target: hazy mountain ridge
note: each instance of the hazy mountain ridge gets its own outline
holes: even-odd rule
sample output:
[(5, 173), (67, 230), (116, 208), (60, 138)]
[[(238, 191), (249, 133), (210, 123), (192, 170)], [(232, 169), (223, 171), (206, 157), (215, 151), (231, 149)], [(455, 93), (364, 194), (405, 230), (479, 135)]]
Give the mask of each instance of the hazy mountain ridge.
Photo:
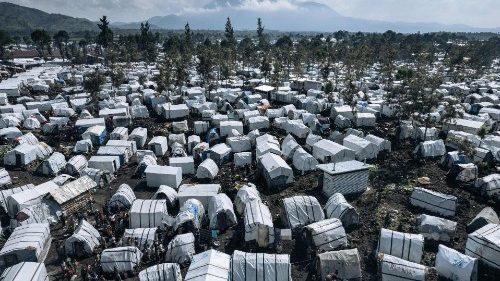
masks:
[(76, 18), (59, 14), (50, 14), (37, 9), (30, 8), (6, 2), (0, 2), (0, 29), (15, 33), (26, 33), (38, 28), (52, 32), (56, 32), (59, 30), (65, 30), (69, 32), (82, 31), (90, 30), (89, 31), (97, 30), (97, 25), (93, 22), (87, 19), (81, 18)]
[[(391, 22), (372, 20), (342, 16), (326, 5), (312, 1), (258, 0), (215, 0), (206, 5), (204, 9), (169, 15), (153, 17), (149, 19), (152, 29), (183, 29), (188, 21), (192, 29), (205, 30), (223, 30), (227, 17), (230, 17), (235, 30), (255, 30), (257, 18), (261, 17), (266, 29), (287, 32), (295, 31), (300, 32), (310, 31), (327, 32), (333, 32), (339, 30), (371, 32), (382, 32), (389, 30), (406, 33), (417, 32), (436, 32), (440, 31), (461, 32), (500, 32), (500, 28), (477, 28), (464, 25), (447, 25), (435, 23), (419, 23)], [(57, 14), (50, 14), (39, 10), (5, 2), (0, 2), (0, 29), (13, 33), (28, 33), (37, 28), (42, 28), (52, 32), (63, 30), (70, 32), (83, 31), (88, 30), (97, 31), (97, 24), (87, 19), (78, 18)], [(120, 29), (136, 29), (140, 28), (140, 22), (112, 22), (112, 27)], [(271, 5), (288, 4), (282, 9), (280, 5), (270, 9)], [(265, 5), (261, 9), (259, 5)]]

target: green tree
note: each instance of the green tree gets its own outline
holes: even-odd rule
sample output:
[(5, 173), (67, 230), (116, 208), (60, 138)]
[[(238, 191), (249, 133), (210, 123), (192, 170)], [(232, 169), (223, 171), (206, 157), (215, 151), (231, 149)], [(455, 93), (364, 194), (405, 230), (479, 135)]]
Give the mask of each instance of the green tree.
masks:
[(8, 33), (2, 30), (0, 30), (0, 60), (4, 60), (6, 56), (6, 52), (5, 47), (6, 46), (11, 43), (11, 39)]
[(69, 35), (66, 31), (62, 30), (61, 30), (54, 34), (53, 39), (58, 49), (63, 60), (64, 62), (65, 56), (63, 49), (63, 45), (65, 47), (69, 40)]
[(34, 43), (35, 44), (40, 55), (40, 57), (45, 57), (44, 50), (44, 48), (50, 44), (51, 39), (49, 35), (45, 30), (41, 29), (35, 29), (31, 34), (31, 39)]
[(108, 54), (108, 48), (110, 48), (113, 42), (113, 32), (110, 27), (109, 24), (110, 24), (108, 18), (107, 20), (107, 16), (103, 16), (103, 17), (99, 19), (99, 23), (97, 24), (100, 31), (101, 32), (97, 35), (96, 42), (96, 43), (104, 49), (104, 54), (105, 64), (107, 64)]

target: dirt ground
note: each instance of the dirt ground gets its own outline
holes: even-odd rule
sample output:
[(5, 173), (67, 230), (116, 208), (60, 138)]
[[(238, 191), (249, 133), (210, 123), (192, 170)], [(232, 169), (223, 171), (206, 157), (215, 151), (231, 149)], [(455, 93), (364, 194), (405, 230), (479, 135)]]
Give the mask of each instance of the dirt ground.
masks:
[[(412, 158), (413, 143), (398, 143), (395, 139), (395, 121), (381, 121), (376, 130), (370, 130), (376, 135), (390, 139), (393, 144), (393, 152), (373, 162), (373, 167), (370, 178), (369, 190), (361, 195), (346, 198), (356, 208), (360, 216), (360, 226), (348, 232), (349, 248), (358, 248), (362, 264), (363, 280), (378, 280), (377, 269), (374, 251), (377, 245), (379, 231), (381, 227), (399, 231), (417, 233), (416, 217), (423, 212), (410, 206), (409, 199), (412, 188), (419, 185), (415, 179), (424, 176), (429, 177), (431, 183), (424, 188), (458, 196), (458, 210), (454, 219), (458, 224), (456, 236), (448, 245), (463, 253), (467, 239), (466, 226), (479, 211), (486, 206), (492, 206), (499, 212), (499, 206), (480, 197), (470, 187), (458, 185), (447, 181), (446, 172), (439, 165), (439, 159), (416, 160)], [(223, 191), (233, 200), (237, 191), (236, 186), (249, 182), (255, 183), (260, 191), (264, 203), (268, 205), (274, 218), (276, 228), (280, 228), (279, 205), (282, 198), (297, 195), (309, 195), (317, 197), (322, 206), (328, 201), (318, 188), (319, 171), (303, 175), (295, 174), (295, 182), (282, 191), (268, 190), (263, 183), (262, 178), (256, 175), (256, 166), (238, 169), (233, 168), (229, 162), (221, 167), (215, 182), (221, 184)], [(132, 162), (121, 168), (110, 188), (97, 189), (93, 194), (96, 209), (100, 209), (122, 183), (128, 183), (134, 190), (138, 199), (149, 199), (156, 191), (146, 187), (145, 179), (133, 178), (136, 162)], [(280, 251), (291, 255), (293, 280), (317, 280), (313, 257), (300, 239), (284, 242)], [(263, 252), (276, 253), (275, 249), (259, 249), (244, 243), (243, 219), (239, 217), (239, 224), (220, 236), (220, 246), (215, 248), (230, 255), (235, 249), (252, 252)], [(35, 175), (32, 168), (27, 170), (9, 170), (14, 186), (30, 183), (37, 184), (51, 179)], [(62, 280), (60, 269), (61, 262), (55, 250), (54, 242), (45, 263), (52, 280)], [(166, 135), (170, 124), (153, 119), (146, 121), (136, 121), (131, 129), (137, 126), (147, 127), (150, 135)], [(58, 150), (63, 151), (65, 146), (74, 144), (74, 140), (40, 136), (40, 140), (46, 141)], [(423, 263), (432, 266), (434, 262), (437, 245), (426, 246)], [(60, 224), (51, 229), (54, 240), (61, 240), (70, 235), (64, 232)], [(479, 280), (498, 280), (498, 276), (481, 267)], [(80, 265), (94, 262), (94, 257), (79, 261)], [(197, 181), (191, 177), (184, 177), (183, 183)], [(159, 163), (168, 164), (168, 157), (164, 157)]]

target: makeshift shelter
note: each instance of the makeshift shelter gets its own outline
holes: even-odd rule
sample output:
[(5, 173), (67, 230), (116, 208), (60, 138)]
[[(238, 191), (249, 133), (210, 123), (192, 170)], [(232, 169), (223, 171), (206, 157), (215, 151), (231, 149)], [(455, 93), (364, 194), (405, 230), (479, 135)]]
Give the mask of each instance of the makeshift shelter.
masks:
[(66, 164), (66, 173), (73, 176), (81, 176), (83, 172), (88, 165), (87, 159), (82, 155), (76, 155), (69, 159), (67, 163)]
[(465, 249), (465, 254), (471, 257), (476, 258), (480, 260), (486, 265), (497, 270), (500, 270), (500, 255), (498, 254), (500, 251), (500, 225), (496, 224), (488, 224), (470, 234), (469, 233)]
[(135, 175), (141, 177), (142, 177), (145, 175), (145, 171), (149, 165), (157, 165), (157, 159), (152, 156), (148, 155), (144, 155), (137, 166), (135, 171)]
[(135, 194), (131, 187), (127, 184), (121, 184), (115, 194), (113, 194), (109, 201), (108, 205), (110, 209), (129, 209), (132, 205), (136, 198)]
[(494, 197), (499, 195), (500, 193), (500, 174), (490, 174), (490, 175), (480, 178), (475, 182), (475, 186), (479, 191), (482, 196), (489, 197)]
[(56, 208), (62, 212), (64, 212), (69, 215), (77, 212), (87, 207), (91, 200), (89, 191), (92, 189), (97, 187), (97, 184), (91, 179), (87, 176), (83, 176), (62, 186), (62, 187), (49, 191), (43, 202), (48, 202), (50, 206), (57, 206)]
[(96, 169), (105, 170), (111, 173), (115, 173), (120, 167), (120, 157), (118, 156), (92, 156), (88, 161), (88, 167)]
[(418, 228), (419, 232), (428, 240), (431, 240), (447, 242), (451, 241), (454, 237), (456, 232), (457, 223), (446, 219), (429, 215), (423, 214), (417, 218)]
[(54, 181), (49, 181), (38, 185), (33, 188), (29, 188), (12, 194), (7, 197), (7, 211), (10, 217), (14, 218), (19, 211), (26, 207), (30, 205), (34, 205), (40, 203), (45, 195), (51, 191), (60, 188)]
[(376, 116), (372, 113), (365, 113), (357, 112), (355, 118), (355, 123), (357, 127), (375, 127), (376, 125)]
[(237, 167), (248, 166), (252, 164), (252, 152), (242, 152), (238, 153), (235, 153), (234, 156), (234, 165)]
[(362, 276), (361, 269), (361, 263), (359, 255), (357, 248), (353, 249), (334, 251), (330, 251), (317, 254), (316, 265), (316, 271), (319, 275), (322, 280), (327, 280), (327, 276), (335, 273), (337, 277), (341, 280), (360, 280)]
[(208, 179), (213, 180), (217, 175), (219, 171), (219, 169), (217, 165), (212, 159), (208, 158), (205, 160), (198, 166), (196, 174), (196, 178), (201, 179)]
[(155, 165), (148, 165), (145, 171), (147, 183), (148, 187), (158, 187), (161, 185), (167, 185), (176, 188), (178, 188), (182, 180), (182, 169), (178, 167), (165, 166)]
[(394, 231), (388, 229), (382, 228), (380, 233), (377, 250), (378, 253), (382, 253), (392, 255), (396, 257), (416, 263), (420, 263), (422, 259), (424, 247), (424, 236), (420, 234), (415, 234), (405, 233)]
[(92, 179), (96, 183), (98, 187), (102, 188), (106, 186), (109, 186), (114, 179), (115, 179), (114, 175), (109, 172), (109, 171), (91, 168), (86, 168), (82, 171), (81, 175), (83, 176), (87, 176)]
[(175, 281), (182, 280), (181, 270), (179, 264), (175, 263), (163, 263), (151, 266), (139, 272), (138, 277), (140, 281)]
[(192, 230), (193, 231), (200, 228), (203, 218), (205, 214), (205, 210), (202, 203), (198, 199), (191, 198), (184, 202), (177, 215), (174, 222), (173, 227), (174, 231), (178, 231), (181, 227), (188, 231)]
[(219, 165), (229, 160), (231, 155), (231, 148), (227, 145), (225, 143), (221, 143), (214, 146), (209, 149), (209, 158)]
[(164, 136), (156, 136), (152, 138), (148, 144), (148, 149), (154, 152), (157, 157), (161, 157), (167, 153), (168, 149), (168, 139)]
[(49, 224), (45, 223), (38, 224), (30, 224), (16, 227), (0, 251), (0, 270), (2, 270), (21, 262), (44, 262), (44, 261), (49, 250), (52, 238), (51, 239)]
[(27, 165), (37, 160), (37, 147), (34, 145), (32, 145), (25, 143), (17, 146), (5, 154), (3, 160), (5, 166), (20, 166)]
[(284, 198), (282, 201), (282, 209), (281, 207), (282, 216), (281, 217), (284, 225), (292, 229), (294, 229), (302, 227), (312, 223), (324, 220), (324, 214), (321, 206), (316, 198), (311, 196), (293, 196), (295, 197)]
[(183, 175), (194, 175), (195, 173), (195, 169), (194, 158), (191, 156), (186, 156), (184, 157), (171, 157), (169, 160), (169, 165), (173, 167), (177, 167), (182, 169), (181, 170)]
[(355, 151), (352, 150), (344, 146), (329, 140), (324, 139), (317, 142), (313, 145), (313, 155), (319, 162), (324, 163), (340, 162), (345, 161), (354, 160), (356, 156)]
[(334, 193), (328, 200), (325, 207), (326, 218), (336, 218), (341, 221), (343, 226), (347, 229), (351, 227), (359, 224), (359, 215), (355, 208), (349, 204), (341, 193)]
[(280, 156), (273, 153), (268, 152), (259, 158), (259, 169), (263, 176), (266, 182), (268, 188), (280, 188), (286, 186), (294, 181), (293, 171), (288, 165)]
[(386, 254), (379, 254), (379, 273), (382, 281), (394, 281), (405, 280), (424, 281), (429, 280), (429, 276), (430, 272), (426, 266), (408, 261)]
[(161, 185), (152, 197), (151, 199), (162, 200), (166, 200), (169, 210), (174, 208), (174, 207), (178, 205), (178, 195), (176, 190), (166, 185)]
[(233, 281), (261, 280), (282, 281), (291, 281), (291, 269), (290, 256), (286, 254), (246, 253), (237, 250), (233, 253), (230, 265), (230, 272), (228, 280)]
[(380, 152), (384, 151), (387, 152), (391, 152), (391, 142), (387, 140), (377, 136), (370, 134), (368, 134), (368, 135), (364, 137), (364, 139), (376, 145), (379, 151)]
[(157, 240), (156, 235), (157, 227), (151, 228), (143, 228), (125, 229), (122, 239), (123, 246), (134, 246), (138, 248), (144, 252), (150, 251), (153, 247), (155, 241)]
[(130, 134), (128, 138), (128, 140), (137, 142), (136, 143), (136, 147), (138, 148), (142, 148), (146, 143), (147, 137), (147, 129), (145, 128), (140, 127), (136, 127)]
[(349, 161), (335, 163), (323, 164), (317, 165), (317, 169), (323, 171), (322, 177), (318, 181), (323, 193), (329, 197), (336, 193), (340, 193), (344, 195), (360, 193), (365, 192), (368, 186), (369, 170), (371, 166), (355, 160)]
[(195, 236), (191, 233), (186, 233), (184, 234), (180, 234), (174, 237), (168, 244), (167, 249), (166, 247), (165, 261), (170, 262), (174, 262), (182, 265), (190, 262), (192, 258), (195, 253)]
[(120, 166), (125, 164), (129, 162), (129, 159), (131, 154), (128, 147), (122, 146), (111, 146), (105, 145), (107, 146), (102, 146), (98, 148), (96, 155), (101, 156), (116, 156), (119, 158), (119, 162)]
[(283, 140), (281, 147), (281, 153), (285, 158), (286, 159), (292, 159), (295, 152), (300, 146), (296, 141), (292, 135), (288, 134)]
[(35, 188), (36, 187), (32, 184), (29, 184), (25, 185), (9, 189), (1, 190), (0, 191), (0, 206), (4, 211), (6, 213), (8, 212), (9, 208), (8, 204), (8, 200), (7, 200), (9, 196), (23, 191)]
[(446, 153), (446, 149), (443, 140), (439, 139), (439, 140), (428, 141), (422, 142), (415, 148), (414, 153), (415, 155), (427, 158), (428, 157), (433, 157), (442, 156)]
[(260, 247), (266, 247), (275, 241), (275, 235), (274, 230), (273, 219), (268, 207), (259, 200), (248, 201), (245, 206), (244, 213), (245, 239), (246, 242), (254, 241)]
[(257, 189), (255, 185), (252, 183), (248, 183), (238, 188), (238, 191), (235, 198), (234, 203), (236, 210), (239, 214), (243, 214), (244, 211), (247, 203), (255, 200), (260, 201), (260, 194)]
[(90, 140), (93, 144), (99, 145), (103, 145), (107, 136), (106, 127), (104, 126), (93, 126), (89, 128), (82, 134), (82, 138)]
[(478, 259), (463, 254), (455, 250), (440, 244), (438, 250), (438, 252), (436, 256), (435, 265), (436, 270), (439, 275), (450, 280), (459, 281), (473, 281), (477, 280), (478, 270)]
[(83, 139), (85, 140), (80, 140), (76, 142), (74, 147), (73, 150), (74, 153), (87, 153), (91, 152), (93, 147), (92, 142), (92, 141), (88, 139)]
[(347, 245), (347, 238), (346, 233), (342, 224), (340, 220), (335, 218), (331, 218), (312, 223), (304, 227), (305, 235), (310, 247), (318, 253), (320, 252), (334, 250), (340, 248), (345, 248)]
[(184, 280), (197, 281), (203, 281), (228, 280), (231, 260), (231, 256), (221, 252), (212, 249), (193, 256), (192, 260), (185, 277)]
[(146, 200), (136, 199), (132, 204), (129, 213), (129, 228), (144, 228), (161, 227), (163, 226), (163, 222), (168, 216), (168, 209), (166, 204), (166, 200)]
[(101, 267), (104, 273), (114, 273), (115, 269), (119, 272), (134, 272), (139, 265), (143, 255), (141, 251), (135, 247), (128, 246), (124, 247), (110, 248), (104, 250), (101, 254), (101, 260), (100, 258)]
[(456, 211), (457, 197), (418, 187), (415, 187), (410, 197), (410, 203), (414, 206), (419, 207), (432, 212), (445, 216), (454, 216)]
[(208, 206), (208, 215), (210, 222), (210, 229), (217, 230), (223, 232), (227, 229), (237, 224), (237, 220), (236, 215), (233, 208), (233, 204), (231, 200), (225, 193), (220, 193), (210, 198)]
[(214, 196), (220, 192), (221, 188), (221, 184), (184, 184), (179, 187), (178, 194), (178, 200), (181, 207), (188, 199), (193, 198), (198, 200), (205, 206), (209, 205), (210, 198)]
[(295, 168), (303, 173), (308, 171), (312, 171), (316, 170), (316, 166), (318, 165), (318, 161), (310, 154), (301, 147), (298, 147), (294, 153), (293, 156), (293, 165)]
[(67, 164), (65, 158), (63, 154), (58, 152), (54, 152), (49, 158), (43, 161), (42, 162), (38, 168), (40, 172), (44, 175), (55, 175), (59, 173), (66, 165)]
[(95, 249), (100, 246), (101, 236), (99, 232), (89, 223), (85, 220), (81, 220), (78, 226), (72, 235), (64, 241), (64, 245), (65, 253), (67, 256), (80, 258), (85, 257), (89, 257), (93, 254)]
[(488, 224), (500, 224), (500, 221), (494, 209), (490, 207), (486, 207), (481, 210), (467, 226), (467, 232), (470, 233), (475, 231), (484, 226)]
[(0, 276), (0, 280), (7, 281), (23, 281), (27, 280), (36, 281), (44, 281), (49, 280), (46, 268), (44, 263), (30, 262), (21, 262), (6, 269)]
[(343, 139), (343, 145), (351, 150), (355, 151), (355, 155), (356, 159), (362, 161), (368, 159), (375, 159), (377, 156), (379, 151), (377, 145), (374, 144), (364, 139), (354, 135), (349, 135)]
[(129, 136), (128, 133), (128, 129), (124, 127), (117, 127), (111, 132), (110, 136), (110, 140), (127, 140)]

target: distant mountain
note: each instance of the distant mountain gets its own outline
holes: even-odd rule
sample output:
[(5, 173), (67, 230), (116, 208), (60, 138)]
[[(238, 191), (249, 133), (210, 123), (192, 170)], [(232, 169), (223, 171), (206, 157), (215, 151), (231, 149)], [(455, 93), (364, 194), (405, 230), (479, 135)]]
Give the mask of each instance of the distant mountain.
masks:
[(10, 3), (4, 2), (0, 2), (0, 29), (13, 33), (28, 33), (36, 29), (44, 29), (51, 32), (56, 32), (59, 30), (65, 30), (69, 32), (84, 31), (88, 30), (91, 31), (97, 30), (97, 24), (87, 19), (79, 18), (74, 18), (69, 16), (57, 14), (50, 14), (36, 9), (25, 7)]
[[(114, 28), (122, 29), (127, 30), (133, 30), (140, 29), (141, 23), (142, 22), (134, 22), (130, 23), (122, 22), (111, 22), (111, 27)], [(161, 28), (155, 25), (151, 24), (150, 25), (150, 29), (155, 30), (159, 30), (163, 28)]]
[(289, 0), (288, 2), (275, 0), (213, 0), (200, 10), (173, 15), (154, 17), (148, 20), (152, 24), (165, 29), (182, 29), (188, 21), (192, 29), (222, 30), (227, 17), (230, 17), (234, 28), (238, 30), (252, 30), (256, 28), (256, 22), (258, 17), (262, 18), (265, 26), (269, 29), (283, 31), (308, 31), (331, 32), (339, 30), (370, 32), (383, 32), (389, 30), (406, 33), (419, 32), (436, 32), (440, 31), (461, 32), (500, 32), (500, 28), (477, 28), (464, 25), (447, 25), (435, 23), (419, 23), (391, 22), (372, 20), (342, 16), (326, 5), (312, 1)]

